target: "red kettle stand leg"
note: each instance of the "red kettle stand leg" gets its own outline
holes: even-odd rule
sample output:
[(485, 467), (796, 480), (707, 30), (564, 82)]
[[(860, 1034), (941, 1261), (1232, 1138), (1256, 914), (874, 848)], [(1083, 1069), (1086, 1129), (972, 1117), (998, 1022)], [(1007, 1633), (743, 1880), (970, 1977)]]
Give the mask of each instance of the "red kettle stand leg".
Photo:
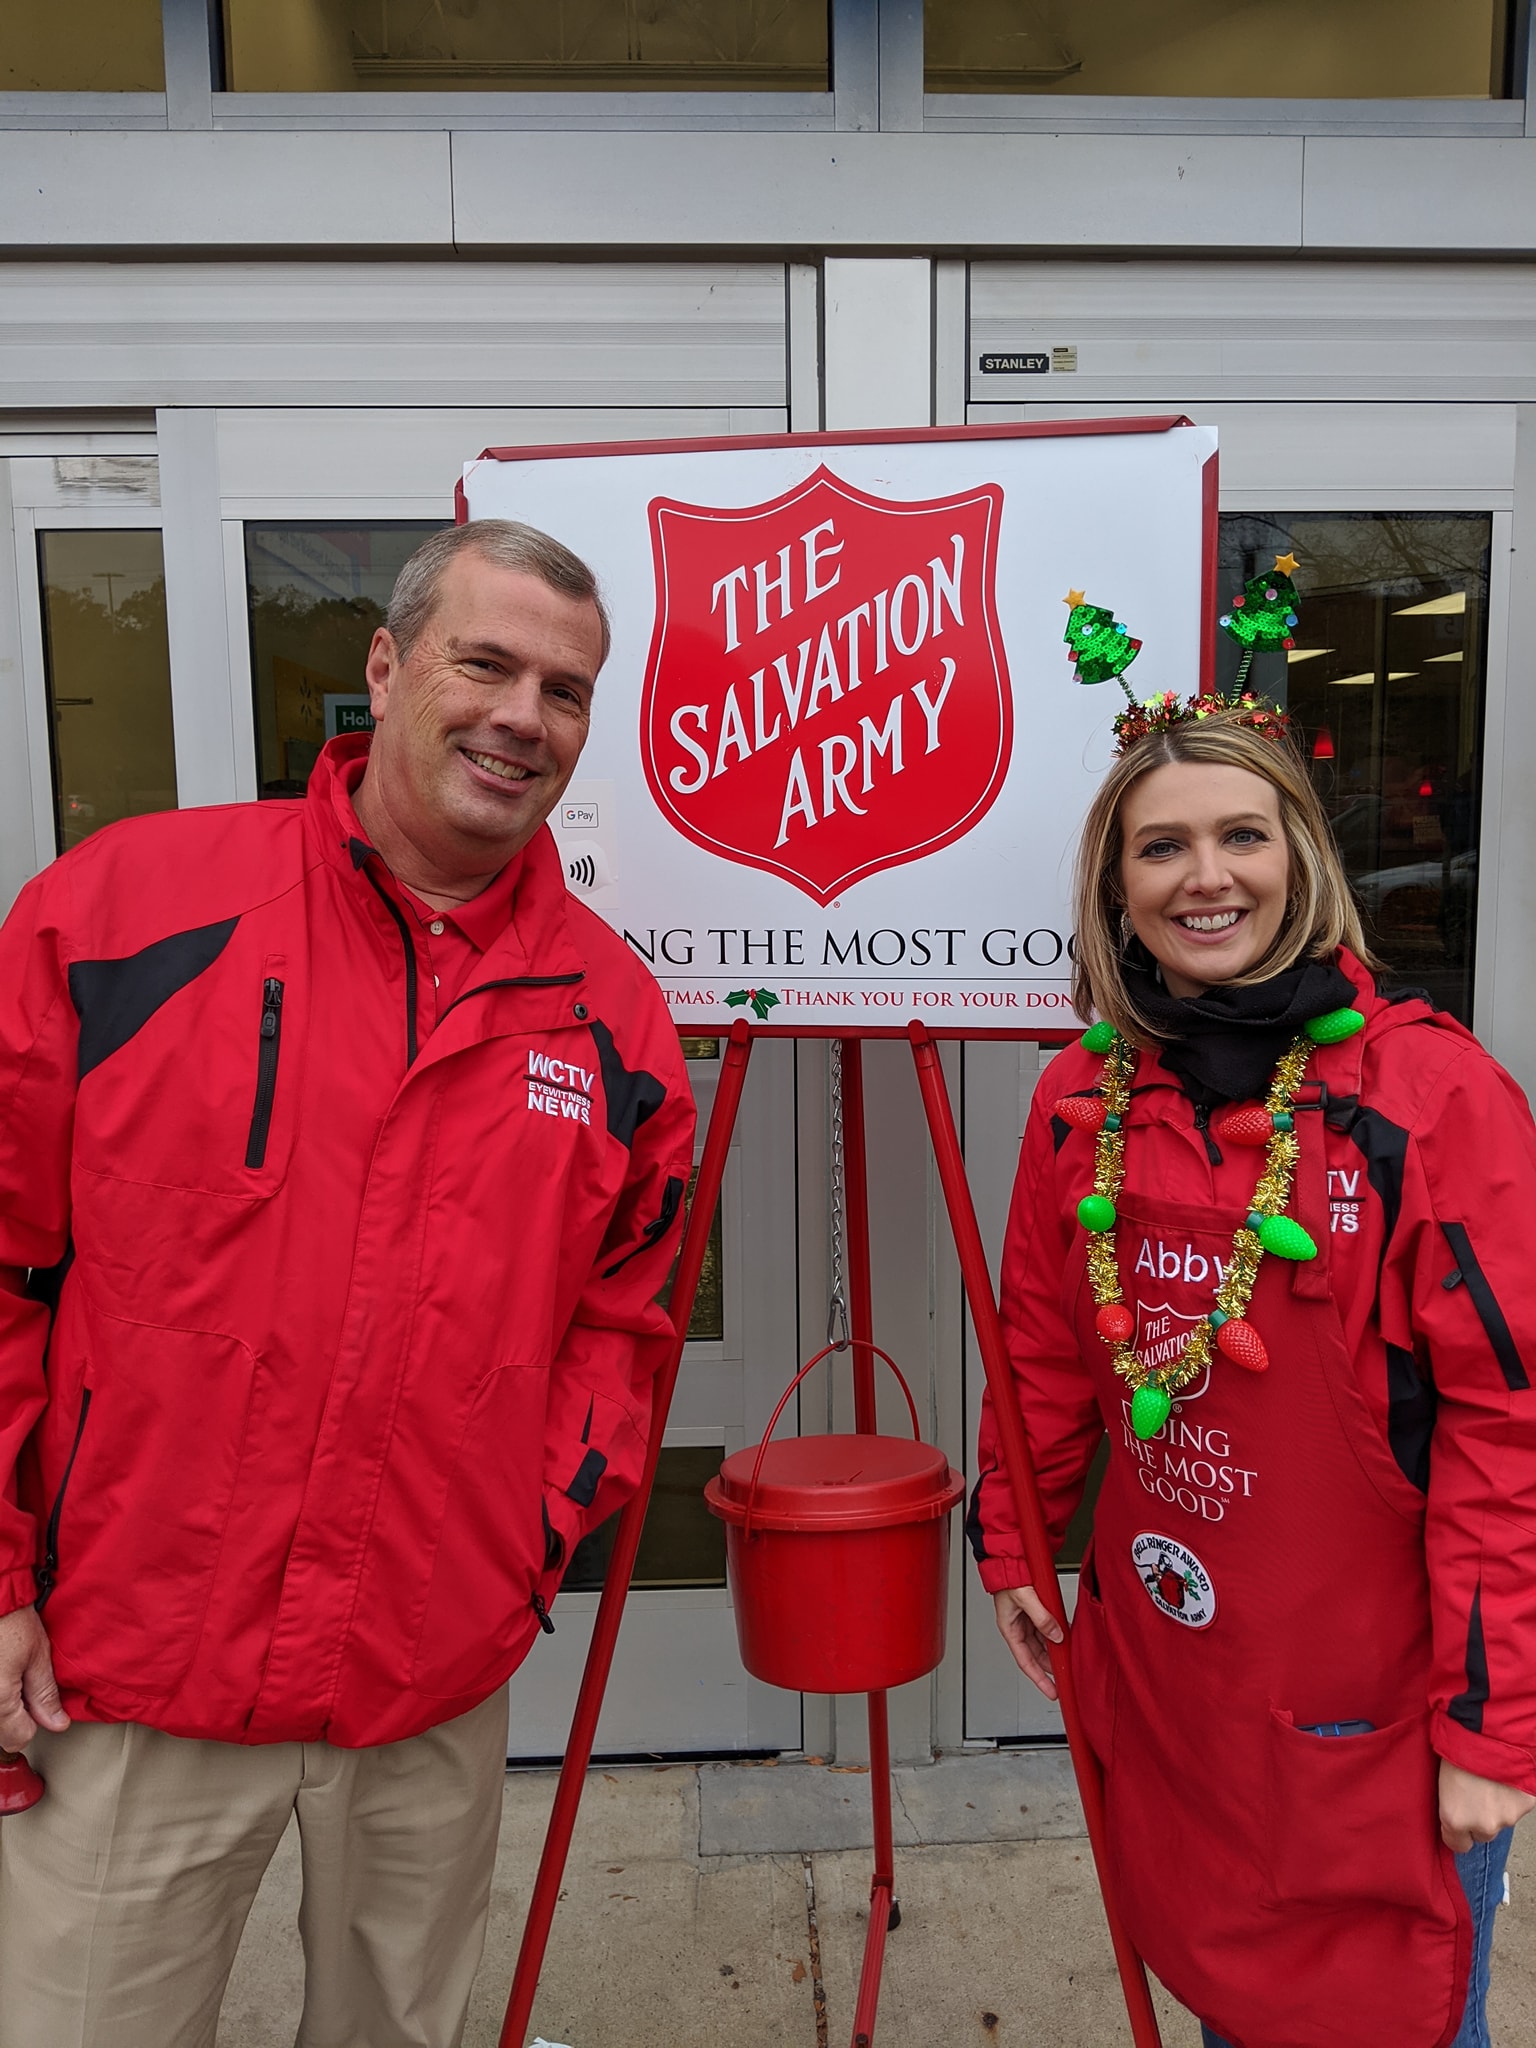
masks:
[(1124, 1929), (1108, 1867), (1102, 1771), (1083, 1731), (1071, 1667), (1070, 1634), (1048, 1539), (1034, 1471), (948, 1093), (937, 1049), (923, 1025), (914, 1019), (908, 1029), (937, 1164), (1015, 1503), (1031, 1578), (1039, 1597), (1063, 1627), (1064, 1641), (1050, 1655), (1106, 1915), (1136, 2048), (1161, 2048), (1161, 2038), (1143, 1963)]
[(647, 1455), (639, 1486), (622, 1513), (606, 1576), (530, 1904), (498, 2048), (523, 2048), (584, 1784), (689, 1323), (742, 1094), (751, 1047), (747, 1024), (738, 1018), (729, 1033), (669, 1304), (675, 1335), (655, 1380)]

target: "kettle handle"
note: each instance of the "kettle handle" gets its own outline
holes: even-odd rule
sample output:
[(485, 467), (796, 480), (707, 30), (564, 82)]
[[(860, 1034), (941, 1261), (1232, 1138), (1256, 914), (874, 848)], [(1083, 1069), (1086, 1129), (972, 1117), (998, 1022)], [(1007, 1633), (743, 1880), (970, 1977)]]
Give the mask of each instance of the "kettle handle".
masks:
[(895, 1375), (905, 1398), (912, 1425), (914, 1441), (921, 1441), (920, 1425), (913, 1395), (904, 1375), (889, 1354), (867, 1339), (848, 1338), (836, 1343), (828, 1343), (798, 1371), (780, 1399), (760, 1442), (749, 1485), (743, 1529), (743, 1540), (752, 1534), (752, 1514), (761, 1466), (774, 1430), (788, 1402), (806, 1376), (826, 1358), (836, 1352), (857, 1346), (867, 1349), (886, 1364)]

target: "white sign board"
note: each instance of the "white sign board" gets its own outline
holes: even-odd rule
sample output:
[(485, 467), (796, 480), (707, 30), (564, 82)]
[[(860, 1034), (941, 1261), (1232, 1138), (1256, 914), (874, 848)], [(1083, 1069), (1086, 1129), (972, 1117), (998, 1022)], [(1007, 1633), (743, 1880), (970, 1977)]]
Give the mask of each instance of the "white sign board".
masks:
[[(1070, 615), (1141, 645), (1125, 675), (1138, 697), (1198, 687), (1211, 624), (1215, 531), (1215, 432), (1182, 421), (1137, 421), (491, 452), (465, 468), (463, 515), (521, 519), (554, 535), (592, 564), (611, 610), (614, 636), (579, 773), (551, 820), (571, 884), (653, 968), (679, 1026), (717, 1031), (742, 1012), (786, 1030), (888, 1031), (919, 1015), (932, 1029), (977, 1034), (1069, 1025), (1069, 868), (1077, 826), (1110, 751), (1110, 719), (1126, 702), (1117, 681), (1081, 686), (1063, 636)], [(1067, 595), (1101, 611), (1070, 612)]]

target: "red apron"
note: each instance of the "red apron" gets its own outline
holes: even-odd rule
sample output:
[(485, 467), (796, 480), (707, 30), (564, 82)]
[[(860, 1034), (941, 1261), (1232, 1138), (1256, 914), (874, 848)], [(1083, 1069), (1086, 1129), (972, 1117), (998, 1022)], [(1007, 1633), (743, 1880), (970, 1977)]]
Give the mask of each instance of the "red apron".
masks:
[[(1081, 1354), (1089, 1362), (1114, 1446), (1081, 1585), (1072, 1649), (1087, 1735), (1104, 1763), (1112, 1873), (1131, 1938), (1168, 1989), (1238, 2048), (1444, 2048), (1458, 2030), (1470, 1961), (1470, 1919), (1452, 1857), (1438, 1839), (1436, 1758), (1429, 1742), (1430, 1607), (1423, 1538), (1424, 1499), (1401, 1473), (1364, 1404), (1328, 1285), (1329, 1225), (1321, 1115), (1299, 1116), (1304, 1153), (1291, 1208), (1320, 1246), (1315, 1263), (1263, 1260), (1250, 1311), (1273, 1363), (1257, 1376), (1221, 1358), (1179, 1398), (1160, 1436), (1143, 1445), (1130, 1430), (1128, 1395), (1095, 1331), (1081, 1245), (1069, 1278)], [(1123, 1296), (1138, 1318), (1138, 1352), (1157, 1364), (1174, 1355), (1212, 1299), (1231, 1246), (1236, 1207), (1174, 1206), (1134, 1189), (1137, 1141), (1133, 1109), (1117, 1241)], [(1308, 1725), (1369, 1721), (1374, 1732), (1322, 1738)], [(1234, 1163), (1257, 1178), (1262, 1154), (1241, 1152)]]

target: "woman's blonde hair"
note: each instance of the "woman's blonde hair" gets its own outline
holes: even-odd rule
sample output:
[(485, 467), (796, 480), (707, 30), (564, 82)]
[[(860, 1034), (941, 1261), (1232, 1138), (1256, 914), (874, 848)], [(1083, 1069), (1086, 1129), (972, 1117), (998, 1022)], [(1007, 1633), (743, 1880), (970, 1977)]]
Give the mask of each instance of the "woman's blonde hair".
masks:
[(1224, 986), (1244, 986), (1262, 982), (1302, 960), (1328, 958), (1343, 944), (1369, 968), (1377, 967), (1326, 818), (1303, 761), (1289, 740), (1265, 736), (1235, 712), (1217, 713), (1145, 735), (1117, 760), (1088, 810), (1079, 844), (1074, 883), (1075, 925), (1074, 1007), (1085, 1019), (1096, 1012), (1134, 1042), (1154, 1041), (1160, 1034), (1137, 1009), (1126, 986), (1123, 971), (1122, 804), (1128, 792), (1154, 769), (1180, 761), (1241, 768), (1266, 780), (1277, 791), (1281, 823), (1290, 856), (1290, 887), (1286, 914), (1272, 946), (1259, 962)]

